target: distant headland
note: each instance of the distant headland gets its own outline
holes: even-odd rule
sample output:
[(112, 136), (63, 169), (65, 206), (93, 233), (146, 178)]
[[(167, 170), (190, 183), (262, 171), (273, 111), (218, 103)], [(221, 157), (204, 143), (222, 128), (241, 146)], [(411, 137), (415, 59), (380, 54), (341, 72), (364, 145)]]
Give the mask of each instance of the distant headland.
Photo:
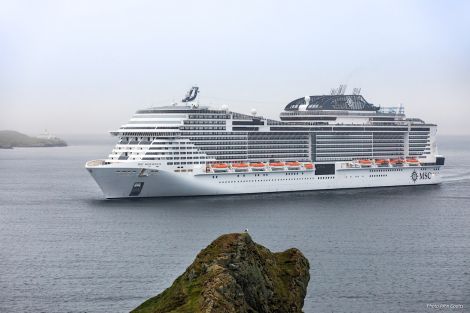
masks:
[(16, 131), (8, 130), (0, 130), (0, 149), (11, 149), (15, 147), (62, 147), (67, 146), (67, 143), (63, 140), (59, 138), (48, 135), (43, 137), (32, 137), (21, 133)]

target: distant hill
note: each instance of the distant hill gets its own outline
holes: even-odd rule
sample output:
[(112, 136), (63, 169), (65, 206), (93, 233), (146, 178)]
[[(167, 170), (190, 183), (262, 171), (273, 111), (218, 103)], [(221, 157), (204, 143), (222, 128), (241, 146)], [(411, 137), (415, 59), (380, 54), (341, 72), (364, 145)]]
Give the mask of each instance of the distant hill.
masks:
[(21, 133), (16, 131), (8, 130), (0, 130), (0, 148), (7, 149), (15, 147), (60, 147), (67, 146), (67, 143), (61, 139), (55, 137), (51, 138), (44, 138), (32, 137)]

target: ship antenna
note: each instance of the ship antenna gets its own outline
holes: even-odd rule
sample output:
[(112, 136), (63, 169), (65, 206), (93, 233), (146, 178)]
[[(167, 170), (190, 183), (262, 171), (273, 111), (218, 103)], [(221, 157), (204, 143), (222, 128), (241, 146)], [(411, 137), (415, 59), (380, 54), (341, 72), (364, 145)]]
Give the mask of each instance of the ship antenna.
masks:
[(330, 94), (333, 95), (344, 95), (346, 90), (347, 85), (345, 84), (339, 84), (341, 85), (337, 88), (335, 88), (331, 89), (331, 90)]
[(399, 113), (400, 114), (405, 114), (405, 109), (403, 104), (401, 103), (400, 102)]

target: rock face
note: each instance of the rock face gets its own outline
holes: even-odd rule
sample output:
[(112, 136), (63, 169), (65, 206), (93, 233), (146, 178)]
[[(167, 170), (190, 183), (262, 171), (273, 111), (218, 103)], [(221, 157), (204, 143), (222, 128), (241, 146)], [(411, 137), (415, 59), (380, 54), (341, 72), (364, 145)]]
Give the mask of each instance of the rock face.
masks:
[(178, 277), (170, 287), (160, 294), (146, 301), (131, 312), (168, 312), (177, 313), (181, 312), (228, 313), (236, 312), (247, 313), (287, 313), (302, 312), (303, 305), (309, 279), (309, 262), (298, 249), (292, 248), (283, 252), (275, 253), (270, 252), (267, 248), (255, 243), (247, 233), (236, 233), (221, 236), (199, 253), (194, 261), (182, 275)]

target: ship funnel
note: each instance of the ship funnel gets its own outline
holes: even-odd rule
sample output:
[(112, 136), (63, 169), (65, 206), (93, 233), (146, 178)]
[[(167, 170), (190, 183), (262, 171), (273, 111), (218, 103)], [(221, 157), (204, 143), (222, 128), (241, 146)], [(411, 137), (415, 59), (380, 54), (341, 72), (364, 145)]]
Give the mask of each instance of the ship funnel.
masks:
[(199, 87), (195, 86), (193, 86), (187, 93), (185, 97), (185, 98), (182, 99), (182, 102), (189, 102), (195, 100), (197, 96), (199, 91)]

